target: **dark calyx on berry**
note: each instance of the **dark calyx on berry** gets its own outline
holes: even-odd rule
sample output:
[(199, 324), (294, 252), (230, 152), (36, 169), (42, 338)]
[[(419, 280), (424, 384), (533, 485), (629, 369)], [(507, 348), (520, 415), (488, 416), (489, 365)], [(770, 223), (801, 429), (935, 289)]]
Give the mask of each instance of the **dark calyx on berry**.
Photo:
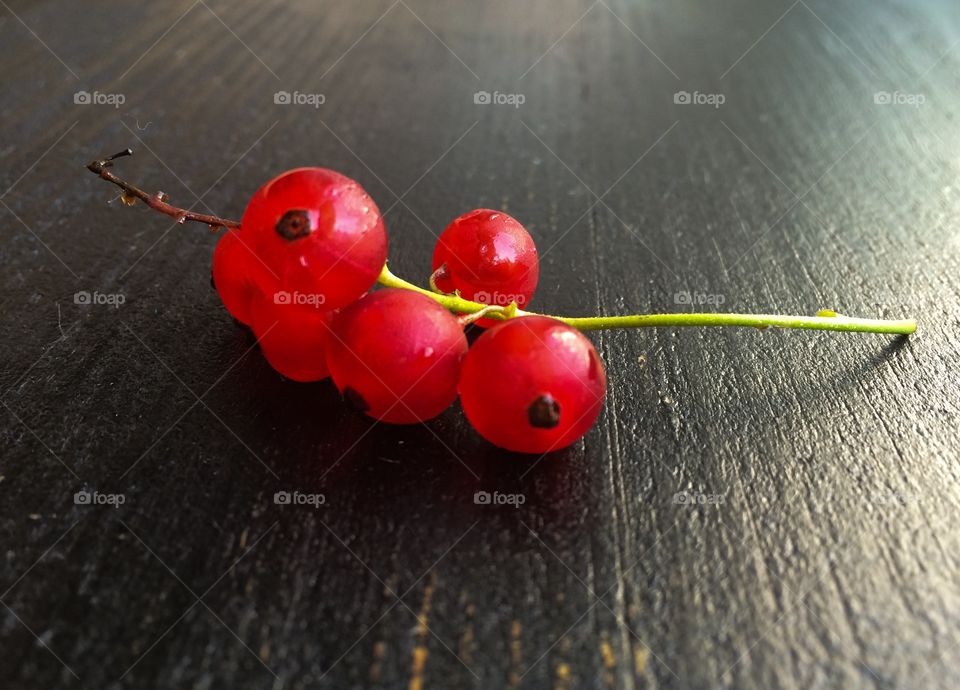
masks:
[(539, 397), (531, 403), (527, 410), (528, 418), (529, 422), (533, 427), (545, 429), (551, 429), (557, 426), (560, 420), (560, 405), (552, 396), (546, 394)]
[(343, 389), (343, 398), (360, 412), (367, 412), (370, 408), (365, 399), (354, 389), (348, 386)]
[(278, 234), (287, 240), (292, 241), (307, 236), (311, 231), (309, 216), (305, 210), (291, 209), (286, 212), (276, 224), (275, 229)]

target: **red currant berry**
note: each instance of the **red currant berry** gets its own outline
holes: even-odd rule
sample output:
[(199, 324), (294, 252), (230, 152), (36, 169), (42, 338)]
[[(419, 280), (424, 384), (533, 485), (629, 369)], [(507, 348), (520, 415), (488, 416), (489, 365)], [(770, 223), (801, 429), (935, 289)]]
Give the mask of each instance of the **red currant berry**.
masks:
[(404, 424), (427, 420), (443, 412), (455, 400), (461, 363), (468, 346), (460, 323), (456, 317), (429, 297), (415, 292), (399, 289), (384, 289), (372, 293), (347, 307), (334, 318), (327, 347), (327, 361), (333, 380), (347, 401), (373, 418), (391, 423)]
[[(438, 238), (433, 257), (433, 271), (446, 267), (436, 275), (435, 284), (443, 292), (459, 291), (462, 297), (481, 303), (506, 306), (515, 301), (520, 308), (527, 308), (534, 293), (539, 277), (539, 265), (536, 247), (530, 235), (519, 222), (504, 212), (478, 208), (455, 219)], [(493, 325), (494, 320), (482, 320), (481, 325)]]
[(215, 287), (225, 307), (234, 318), (249, 326), (252, 320), (251, 311), (253, 299), (264, 289), (269, 289), (269, 274), (265, 267), (253, 253), (248, 244), (252, 239), (247, 235), (241, 236), (239, 230), (229, 230), (221, 237), (216, 246), (213, 258), (212, 276)]
[(493, 444), (509, 450), (527, 453), (545, 453), (568, 446), (583, 436), (592, 426), (600, 412), (606, 389), (606, 378), (603, 364), (589, 340), (577, 330), (555, 319), (541, 316), (529, 316), (511, 319), (492, 327), (477, 339), (464, 360), (459, 387), (461, 402), (468, 420), (481, 435)]
[(328, 309), (339, 308), (355, 300), (373, 285), (386, 260), (387, 252), (386, 234), (380, 213), (374, 202), (358, 183), (336, 172), (321, 168), (300, 168), (283, 173), (260, 188), (251, 198), (241, 220), (241, 227), (254, 238), (254, 248), (279, 279), (286, 290), (308, 296)]
[(274, 369), (287, 378), (301, 382), (319, 381), (329, 376), (326, 360), (329, 325), (336, 312), (322, 311), (312, 307), (292, 304), (286, 291), (267, 295), (258, 295), (252, 302), (252, 328), (265, 358)]

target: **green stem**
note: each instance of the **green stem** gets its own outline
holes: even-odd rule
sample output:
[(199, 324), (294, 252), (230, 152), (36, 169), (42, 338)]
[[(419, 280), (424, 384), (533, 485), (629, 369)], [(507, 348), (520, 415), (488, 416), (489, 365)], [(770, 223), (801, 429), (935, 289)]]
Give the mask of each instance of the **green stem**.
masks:
[[(444, 294), (425, 289), (396, 276), (389, 269), (385, 263), (376, 282), (387, 287), (400, 288), (415, 291), (430, 297), (451, 311), (467, 314), (474, 313), (490, 305), (483, 304), (464, 299), (454, 294)], [(494, 319), (504, 319), (503, 315), (490, 313), (489, 318)], [(527, 313), (518, 311), (517, 313)]]
[[(844, 316), (824, 309), (815, 316), (801, 316), (754, 314), (709, 313), (644, 314), (619, 316), (579, 317), (550, 316), (582, 331), (622, 328), (716, 326), (750, 327), (763, 329), (769, 327), (807, 329), (837, 331), (883, 333), (908, 335), (916, 331), (916, 322), (910, 319), (901, 320), (864, 319)], [(439, 294), (415, 285), (392, 274), (385, 264), (377, 281), (384, 286), (412, 290), (430, 297), (451, 311), (468, 314), (477, 312), (490, 306), (453, 295)], [(512, 315), (508, 309), (506, 314), (488, 313), (487, 318), (502, 320), (516, 316), (536, 315), (535, 313), (517, 309)]]

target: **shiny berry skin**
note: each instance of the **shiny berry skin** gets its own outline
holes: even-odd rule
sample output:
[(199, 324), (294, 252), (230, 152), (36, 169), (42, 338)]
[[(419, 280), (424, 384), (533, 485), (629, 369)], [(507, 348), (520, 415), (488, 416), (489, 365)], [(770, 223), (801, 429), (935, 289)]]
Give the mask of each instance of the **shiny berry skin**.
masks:
[[(455, 219), (438, 238), (433, 257), (433, 271), (446, 264), (446, 275), (440, 274), (436, 280), (437, 287), (444, 292), (460, 291), (461, 297), (486, 304), (506, 306), (515, 301), (522, 310), (527, 308), (533, 296), (539, 277), (539, 264), (536, 247), (530, 235), (519, 222), (504, 212), (487, 209), (476, 209)], [(492, 325), (496, 321), (483, 319), (482, 325)]]
[(336, 312), (324, 311), (312, 307), (290, 303), (290, 293), (279, 291), (271, 294), (260, 294), (252, 300), (252, 328), (264, 357), (275, 370), (287, 378), (300, 382), (319, 381), (329, 376), (326, 360), (326, 353), (329, 336), (329, 325)]
[(456, 398), (461, 362), (468, 348), (461, 324), (456, 317), (429, 297), (408, 290), (384, 289), (369, 294), (341, 311), (334, 319), (327, 347), (327, 362), (334, 382), (346, 400), (371, 417), (391, 423), (406, 424), (427, 420), (443, 412)]
[(606, 389), (606, 378), (603, 364), (589, 340), (577, 330), (555, 319), (542, 316), (526, 316), (504, 321), (490, 328), (475, 341), (463, 363), (459, 388), (461, 402), (467, 418), (481, 436), (497, 446), (516, 452), (541, 454), (564, 448), (581, 438), (592, 426), (600, 413)]
[(252, 252), (249, 244), (250, 238), (244, 234), (242, 237), (239, 230), (229, 230), (218, 241), (214, 252), (213, 261), (212, 276), (215, 287), (225, 307), (234, 318), (249, 326), (252, 320), (251, 312), (253, 299), (263, 290), (269, 290), (271, 282), (269, 272)]
[(268, 182), (252, 196), (240, 221), (244, 235), (249, 235), (256, 253), (272, 270), (285, 290), (319, 299), (326, 309), (336, 309), (354, 301), (372, 286), (385, 262), (387, 254), (386, 234), (380, 213), (374, 202), (358, 183), (336, 172), (321, 168), (300, 168), (285, 172)]

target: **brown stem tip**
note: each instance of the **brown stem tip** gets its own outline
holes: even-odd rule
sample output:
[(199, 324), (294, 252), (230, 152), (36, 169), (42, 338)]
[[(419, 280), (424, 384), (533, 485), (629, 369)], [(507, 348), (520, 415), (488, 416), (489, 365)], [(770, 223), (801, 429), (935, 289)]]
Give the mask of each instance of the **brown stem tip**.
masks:
[(167, 204), (167, 195), (161, 193), (151, 194), (132, 184), (120, 178), (110, 171), (116, 159), (133, 155), (132, 149), (128, 148), (108, 157), (90, 162), (86, 168), (101, 178), (123, 189), (121, 200), (124, 205), (131, 205), (137, 200), (143, 201), (148, 207), (171, 217), (181, 224), (189, 220), (206, 224), (213, 230), (220, 227), (231, 228), (240, 228), (239, 221), (224, 219), (214, 215), (197, 213)]

